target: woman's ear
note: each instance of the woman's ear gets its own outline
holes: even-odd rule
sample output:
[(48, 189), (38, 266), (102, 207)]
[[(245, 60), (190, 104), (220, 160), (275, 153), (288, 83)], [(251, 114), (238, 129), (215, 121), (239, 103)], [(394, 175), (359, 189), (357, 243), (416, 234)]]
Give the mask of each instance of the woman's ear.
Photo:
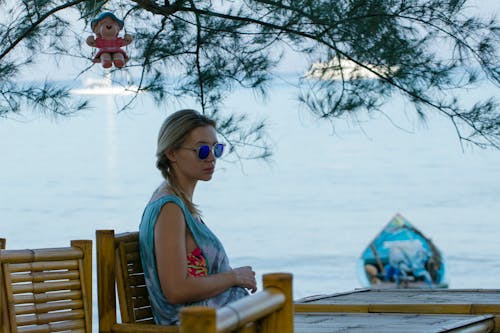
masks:
[(176, 160), (176, 150), (170, 149), (166, 150), (165, 150), (164, 154), (171, 162), (175, 162)]

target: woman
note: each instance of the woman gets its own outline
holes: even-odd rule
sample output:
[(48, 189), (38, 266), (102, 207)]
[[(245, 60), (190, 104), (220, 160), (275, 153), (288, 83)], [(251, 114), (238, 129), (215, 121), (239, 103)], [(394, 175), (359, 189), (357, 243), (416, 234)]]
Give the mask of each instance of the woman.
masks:
[(178, 323), (178, 312), (181, 307), (188, 305), (203, 305), (219, 307), (248, 295), (248, 290), (256, 292), (255, 272), (248, 266), (232, 269), (222, 245), (201, 219), (200, 212), (192, 200), (196, 185), (199, 180), (207, 181), (212, 178), (216, 160), (223, 152), (225, 146), (217, 141), (215, 122), (193, 110), (181, 110), (169, 116), (162, 125), (159, 133), (157, 151), (157, 165), (165, 180), (154, 193), (146, 207), (141, 221), (139, 236), (141, 256), (147, 286), (156, 323), (163, 325), (173, 325)]

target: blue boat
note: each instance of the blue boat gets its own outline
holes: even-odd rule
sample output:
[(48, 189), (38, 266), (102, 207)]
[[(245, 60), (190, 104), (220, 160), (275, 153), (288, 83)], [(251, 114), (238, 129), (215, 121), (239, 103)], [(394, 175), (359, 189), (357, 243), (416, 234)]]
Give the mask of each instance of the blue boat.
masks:
[(376, 288), (448, 288), (448, 281), (446, 263), (441, 252), (432, 241), (416, 228), (400, 214), (396, 214), (363, 252), (357, 263), (357, 272), (359, 281), (363, 287)]

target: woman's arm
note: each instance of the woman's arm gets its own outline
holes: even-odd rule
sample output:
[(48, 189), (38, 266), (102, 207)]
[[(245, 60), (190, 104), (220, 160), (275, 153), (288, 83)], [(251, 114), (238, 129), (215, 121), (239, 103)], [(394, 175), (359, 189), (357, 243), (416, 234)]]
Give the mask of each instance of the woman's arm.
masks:
[(256, 285), (255, 274), (250, 266), (240, 267), (229, 271), (203, 277), (190, 277), (187, 273), (186, 228), (183, 213), (178, 205), (171, 203), (167, 203), (162, 207), (155, 226), (155, 254), (159, 280), (163, 293), (170, 303), (175, 304), (197, 301), (212, 297), (226, 290), (233, 286), (238, 286), (250, 289), (254, 293), (256, 289)]

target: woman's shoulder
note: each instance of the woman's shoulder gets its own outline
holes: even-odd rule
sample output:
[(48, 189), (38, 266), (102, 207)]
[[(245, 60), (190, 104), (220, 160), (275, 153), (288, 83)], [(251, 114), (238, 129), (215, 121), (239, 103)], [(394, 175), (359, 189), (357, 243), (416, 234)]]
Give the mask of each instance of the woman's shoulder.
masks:
[(170, 203), (178, 207), (184, 216), (184, 205), (180, 199), (180, 198), (174, 195), (166, 194), (160, 196), (151, 198), (151, 199), (148, 203), (144, 209), (139, 228), (139, 234), (147, 238), (151, 241), (153, 240), (154, 230), (157, 221), (164, 206)]
[(144, 212), (144, 214), (149, 216), (156, 220), (162, 210), (170, 205), (172, 209), (180, 211), (185, 218), (188, 219), (192, 216), (183, 201), (179, 196), (172, 194), (166, 193), (157, 196), (153, 196), (146, 206)]
[(151, 206), (155, 206), (159, 205), (162, 206), (167, 203), (170, 202), (175, 203), (181, 207), (182, 208), (184, 208), (184, 204), (180, 198), (169, 190), (167, 182), (163, 182), (154, 192), (150, 199), (148, 203), (148, 206), (153, 205)]
[(167, 203), (174, 203), (176, 204), (182, 208), (184, 207), (184, 205), (181, 199), (177, 196), (173, 194), (163, 194), (163, 195), (156, 197), (151, 198), (151, 199), (148, 204), (148, 205), (161, 206), (165, 205)]

